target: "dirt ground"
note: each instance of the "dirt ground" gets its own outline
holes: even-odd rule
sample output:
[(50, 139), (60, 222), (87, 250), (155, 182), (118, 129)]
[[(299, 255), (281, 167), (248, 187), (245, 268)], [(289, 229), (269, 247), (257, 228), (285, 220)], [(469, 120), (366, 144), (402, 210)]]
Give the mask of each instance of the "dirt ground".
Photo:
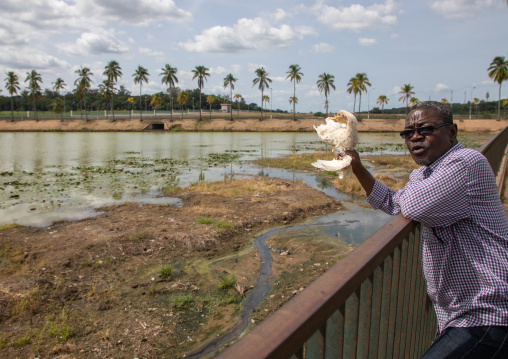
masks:
[[(58, 222), (46, 228), (7, 226), (0, 228), (0, 358), (177, 358), (198, 347), (201, 341), (220, 334), (234, 324), (242, 299), (256, 281), (260, 262), (252, 242), (265, 228), (298, 222), (308, 216), (321, 215), (342, 209), (339, 202), (301, 183), (261, 177), (221, 184), (229, 191), (185, 189), (173, 194), (183, 200), (183, 206), (127, 204), (102, 208), (99, 216), (75, 222)], [(338, 241), (334, 244), (324, 241), (274, 239), (269, 245), (283, 249), (274, 254), (274, 290), (252, 317), (252, 325), (265, 317), (350, 251), (350, 247)]]

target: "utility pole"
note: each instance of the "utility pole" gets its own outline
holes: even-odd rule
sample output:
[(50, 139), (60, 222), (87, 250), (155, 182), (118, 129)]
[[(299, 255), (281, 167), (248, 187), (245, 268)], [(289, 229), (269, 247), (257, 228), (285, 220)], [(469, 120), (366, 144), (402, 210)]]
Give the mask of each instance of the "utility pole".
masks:
[(471, 90), (470, 95), (470, 102), (469, 115), (469, 119), (471, 119), (471, 115), (472, 103), (472, 93), (475, 88), (474, 86)]

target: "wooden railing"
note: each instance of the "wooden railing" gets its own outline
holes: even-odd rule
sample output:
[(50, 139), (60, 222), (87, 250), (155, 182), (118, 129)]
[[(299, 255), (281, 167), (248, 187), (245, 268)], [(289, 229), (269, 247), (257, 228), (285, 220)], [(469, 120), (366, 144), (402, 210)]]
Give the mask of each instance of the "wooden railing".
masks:
[[(278, 358), (419, 358), (432, 343), (436, 330), (436, 319), (432, 304), (426, 293), (425, 283), (422, 277), (420, 258), (420, 224), (398, 215), (325, 273), (219, 356), (220, 359)], [(488, 158), (496, 174), (502, 167), (501, 163), (506, 162), (507, 127), (483, 146), (481, 150)]]

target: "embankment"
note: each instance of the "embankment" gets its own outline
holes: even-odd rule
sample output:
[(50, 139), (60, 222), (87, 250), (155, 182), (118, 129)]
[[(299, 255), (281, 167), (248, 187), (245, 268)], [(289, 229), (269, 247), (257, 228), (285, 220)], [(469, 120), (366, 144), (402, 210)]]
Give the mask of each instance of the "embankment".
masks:
[[(0, 131), (6, 132), (17, 131), (145, 131), (152, 130), (199, 131), (274, 132), (299, 132), (314, 131), (313, 126), (323, 123), (323, 119), (310, 118), (294, 120), (290, 119), (266, 119), (261, 122), (258, 118), (246, 119), (236, 119), (232, 121), (227, 118), (216, 118), (212, 120), (180, 119), (176, 118), (171, 122), (169, 118), (161, 118), (155, 119), (124, 119), (115, 121), (102, 119), (98, 120), (71, 119), (57, 120), (53, 119), (36, 121), (32, 120), (24, 120), (20, 121), (0, 120)], [(460, 131), (469, 132), (496, 132), (508, 125), (508, 120), (482, 119), (467, 119), (456, 121)], [(404, 119), (373, 119), (364, 119), (359, 123), (358, 130), (362, 132), (395, 132), (404, 129)]]

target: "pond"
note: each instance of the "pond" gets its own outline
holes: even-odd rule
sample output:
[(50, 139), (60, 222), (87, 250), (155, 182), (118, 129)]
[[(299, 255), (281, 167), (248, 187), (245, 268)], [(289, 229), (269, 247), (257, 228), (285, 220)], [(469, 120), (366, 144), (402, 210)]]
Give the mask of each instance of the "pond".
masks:
[[(309, 172), (283, 170), (256, 166), (250, 161), (263, 157), (276, 157), (298, 152), (309, 152), (318, 149), (329, 150), (314, 133), (242, 133), (234, 132), (212, 133), (44, 133), (0, 133), (0, 226), (11, 223), (33, 226), (47, 226), (58, 220), (76, 220), (100, 214), (96, 209), (102, 206), (130, 201), (140, 203), (181, 204), (178, 198), (160, 197), (162, 189), (167, 186), (185, 186), (198, 181), (216, 181), (233, 176), (263, 175), (303, 181), (309, 185), (341, 200), (352, 199), (349, 195), (338, 192), (322, 177), (317, 177), (309, 164)], [(403, 153), (406, 148), (397, 133), (361, 133), (359, 151), (378, 153)], [(462, 140), (472, 147), (477, 147), (490, 138), (489, 134), (466, 135)], [(375, 222), (387, 222), (384, 218)]]

